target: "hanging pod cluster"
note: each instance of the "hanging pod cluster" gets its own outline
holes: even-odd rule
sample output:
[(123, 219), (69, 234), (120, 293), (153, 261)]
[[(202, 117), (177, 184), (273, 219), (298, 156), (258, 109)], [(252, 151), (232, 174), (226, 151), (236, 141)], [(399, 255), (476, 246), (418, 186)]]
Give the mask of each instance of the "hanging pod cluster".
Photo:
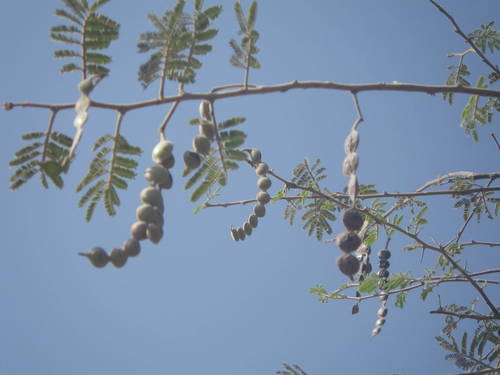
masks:
[(259, 218), (265, 217), (266, 211), (265, 205), (270, 202), (271, 198), (267, 190), (271, 187), (272, 183), (267, 174), (269, 170), (267, 163), (263, 162), (260, 150), (256, 149), (249, 150), (250, 161), (258, 177), (257, 184), (260, 191), (257, 193), (256, 198), (257, 202), (253, 209), (253, 213), (243, 225), (238, 228), (231, 228), (231, 235), (234, 241), (244, 240), (248, 236), (252, 235), (252, 230), (257, 227)]
[(140, 254), (141, 248), (140, 242), (147, 239), (154, 244), (158, 244), (163, 237), (164, 213), (164, 203), (161, 191), (163, 189), (170, 189), (173, 183), (173, 179), (169, 169), (173, 167), (175, 163), (175, 159), (172, 153), (173, 147), (173, 143), (167, 140), (161, 140), (154, 148), (152, 154), (152, 158), (155, 163), (154, 165), (146, 169), (144, 176), (150, 185), (141, 191), (140, 196), (141, 203), (136, 210), (136, 221), (131, 225), (130, 232), (131, 238), (127, 240), (123, 243), (121, 248), (113, 248), (109, 254), (102, 247), (95, 247), (88, 252), (79, 254), (88, 258), (92, 265), (98, 268), (102, 268), (110, 263), (119, 268), (125, 265), (129, 257), (134, 257)]
[(347, 230), (347, 231), (340, 234), (336, 237), (336, 245), (345, 253), (337, 258), (337, 265), (340, 271), (352, 280), (354, 275), (360, 271), (361, 265), (360, 259), (352, 254), (354, 252), (362, 245), (362, 241), (358, 233), (362, 227), (364, 222), (364, 217), (356, 208), (351, 208), (344, 211), (343, 216), (343, 223)]
[(342, 170), (343, 174), (349, 177), (347, 188), (347, 192), (349, 195), (353, 204), (358, 193), (359, 187), (358, 181), (356, 173), (359, 165), (359, 156), (357, 150), (359, 143), (359, 134), (356, 129), (352, 129), (345, 141), (344, 147), (346, 155), (343, 164)]
[[(387, 249), (383, 249), (378, 252), (379, 263), (378, 266), (378, 272), (377, 274), (380, 279), (379, 282), (379, 288), (383, 289), (386, 283), (389, 276), (389, 272), (388, 269), (390, 265), (389, 259), (391, 256), (391, 252)], [(388, 312), (387, 304), (388, 296), (387, 292), (382, 291), (380, 298), (381, 302), (381, 306), (377, 313), (377, 320), (374, 328), (372, 331), (372, 335), (377, 335), (381, 330), (382, 325), (385, 323), (385, 318)]]

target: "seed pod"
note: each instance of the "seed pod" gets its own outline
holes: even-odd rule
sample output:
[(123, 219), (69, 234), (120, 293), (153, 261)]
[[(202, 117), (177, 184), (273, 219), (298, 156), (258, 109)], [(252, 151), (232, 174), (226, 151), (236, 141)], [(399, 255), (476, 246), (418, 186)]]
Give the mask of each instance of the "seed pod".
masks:
[(388, 296), (387, 292), (381, 292), (379, 298), (382, 302), (386, 302), (388, 298)]
[(345, 210), (343, 214), (343, 222), (345, 226), (348, 231), (359, 231), (363, 225), (364, 219), (363, 215), (357, 210), (352, 208)]
[(256, 196), (256, 200), (260, 203), (264, 205), (270, 202), (271, 198), (269, 194), (266, 192), (260, 191)]
[(175, 158), (173, 154), (172, 155), (161, 162), (161, 164), (164, 168), (171, 169), (175, 164)]
[(83, 94), (88, 96), (95, 86), (94, 79), (96, 79), (98, 75), (93, 75), (79, 82), (78, 87), (78, 88), (81, 92)]
[(376, 321), (375, 325), (379, 327), (385, 324), (385, 318), (380, 318)]
[(138, 241), (139, 241), (143, 240), (147, 238), (146, 229), (147, 231), (147, 223), (143, 221), (138, 221), (133, 224), (132, 225), (130, 231), (132, 238)]
[(124, 242), (122, 246), (122, 247), (128, 257), (133, 257), (138, 256), (141, 250), (140, 242), (138, 240), (134, 239), (129, 239), (125, 241)]
[(390, 262), (386, 260), (380, 260), (378, 266), (381, 269), (388, 269), (390, 265)]
[(347, 192), (352, 202), (353, 201), (354, 201), (355, 196), (357, 196), (359, 190), (359, 186), (358, 182), (357, 177), (356, 175), (352, 174), (349, 179), (349, 181), (347, 187)]
[(345, 141), (344, 147), (345, 149), (345, 153), (348, 154), (355, 152), (357, 150), (359, 142), (359, 134), (357, 130), (352, 130), (347, 137)]
[(113, 248), (110, 254), (110, 260), (113, 265), (118, 268), (122, 267), (126, 264), (128, 257), (126, 253), (123, 249), (115, 248)]
[(243, 229), (244, 231), (247, 236), (250, 236), (252, 233), (252, 228), (250, 224), (251, 223), (246, 222), (245, 224), (244, 222)]
[(372, 267), (371, 263), (368, 262), (362, 265), (362, 272), (366, 274), (367, 274), (371, 273), (372, 269)]
[(239, 238), (243, 241), (245, 239), (246, 235), (243, 228), (242, 229), (241, 227), (237, 229)]
[(159, 225), (163, 225), (163, 218), (159, 211), (155, 209), (152, 205), (146, 204), (144, 204), (139, 206), (136, 210), (136, 217), (138, 221), (143, 221), (147, 223), (155, 223)]
[(361, 244), (361, 239), (356, 233), (352, 232), (344, 232), (342, 233), (336, 237), (336, 243), (339, 248), (343, 251), (347, 253), (349, 253), (355, 251)]
[(353, 305), (352, 310), (352, 315), (359, 313), (359, 305), (356, 303), (357, 304)]
[(210, 140), (206, 137), (202, 135), (199, 135), (194, 137), (193, 142), (193, 149), (198, 153), (203, 155), (207, 155), (210, 151)]
[(343, 174), (347, 176), (349, 176), (356, 173), (357, 167), (358, 169), (359, 159), (358, 154), (354, 152), (347, 155), (343, 163)]
[(147, 227), (147, 237), (152, 243), (157, 244), (159, 243), (163, 236), (163, 231), (162, 227), (154, 223), (149, 223)]
[(89, 252), (85, 253), (78, 253), (79, 255), (87, 257), (93, 266), (97, 268), (102, 268), (106, 266), (109, 261), (109, 257), (105, 250), (103, 248), (99, 247), (93, 247)]
[(258, 164), (256, 168), (256, 174), (259, 176), (265, 177), (269, 170), (267, 163), (262, 162)]
[(380, 333), (381, 329), (380, 327), (376, 326), (372, 331), (372, 336), (375, 336)]
[(153, 148), (152, 155), (152, 160), (156, 163), (160, 164), (161, 163), (165, 160), (172, 156), (173, 144), (171, 141), (166, 140), (162, 140)]
[(254, 206), (254, 214), (258, 217), (264, 217), (266, 213), (265, 205), (258, 203)]
[(162, 196), (160, 191), (152, 187), (146, 187), (146, 188), (142, 190), (140, 194), (140, 198), (143, 203), (151, 205), (160, 209), (160, 211), (163, 211), (164, 205), (163, 197)]
[(358, 247), (358, 252), (367, 256), (369, 256), (371, 254), (371, 250), (370, 246), (364, 245), (366, 244), (361, 244), (359, 248)]
[(163, 184), (168, 182), (170, 175), (168, 170), (162, 166), (158, 164), (146, 169), (144, 176), (146, 180), (150, 182), (153, 185), (158, 185)]
[(211, 124), (201, 124), (199, 127), (199, 134), (207, 138), (211, 141), (213, 141), (215, 134), (215, 127)]
[(384, 260), (386, 260), (390, 258), (391, 257), (391, 253), (390, 251), (386, 249), (383, 249), (379, 251), (378, 254), (379, 259)]
[(165, 181), (158, 185), (159, 187), (163, 189), (167, 189), (167, 190), (171, 188), (173, 184), (173, 179), (171, 174), (170, 171), (167, 170), (167, 177), (165, 180)]
[(201, 118), (207, 121), (211, 121), (211, 115), (210, 104), (208, 101), (204, 100), (200, 102), (199, 109), (199, 113)]
[(271, 180), (267, 177), (260, 177), (257, 182), (257, 185), (259, 189), (263, 191), (267, 191), (271, 186), (272, 184)]
[(258, 224), (258, 217), (254, 214), (253, 214), (249, 217), (248, 221), (250, 225), (254, 228), (256, 228)]
[(231, 228), (231, 235), (233, 240), (236, 241), (236, 242), (240, 240), (239, 236), (238, 231), (237, 229)]
[(384, 307), (384, 306), (380, 308), (379, 309), (377, 313), (378, 316), (381, 317), (385, 317), (387, 315), (388, 311), (387, 307)]
[(384, 278), (384, 279), (388, 277), (389, 275), (389, 271), (386, 269), (380, 269), (377, 274), (379, 278)]
[(350, 254), (344, 254), (337, 258), (337, 266), (342, 273), (350, 277), (354, 275), (358, 272), (360, 267), (360, 263), (358, 259), (354, 256)]
[(183, 156), (185, 166), (187, 171), (190, 171), (195, 169), (199, 167), (201, 163), (201, 159), (200, 155), (195, 152), (190, 151), (186, 151)]
[(252, 149), (250, 152), (250, 157), (251, 161), (255, 164), (257, 164), (261, 162), (261, 151), (257, 149)]

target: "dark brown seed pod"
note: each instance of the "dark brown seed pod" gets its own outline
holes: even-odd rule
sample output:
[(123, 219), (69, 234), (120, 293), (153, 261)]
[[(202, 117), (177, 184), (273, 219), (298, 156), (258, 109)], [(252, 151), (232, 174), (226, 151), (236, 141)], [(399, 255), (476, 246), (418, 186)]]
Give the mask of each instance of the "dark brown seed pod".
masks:
[(231, 228), (231, 235), (233, 240), (236, 241), (236, 242), (240, 240), (239, 233), (238, 235), (238, 230), (233, 228)]
[(358, 272), (360, 267), (360, 263), (358, 259), (354, 256), (350, 254), (344, 254), (337, 258), (337, 266), (342, 273), (350, 277), (354, 275)]
[(146, 170), (144, 175), (145, 179), (153, 185), (157, 185), (167, 183), (170, 175), (169, 171), (165, 168), (159, 164), (157, 164), (147, 169)]
[(271, 186), (272, 184), (271, 180), (267, 177), (260, 177), (257, 182), (257, 185), (259, 189), (263, 191), (267, 191)]
[(359, 164), (359, 158), (358, 154), (354, 152), (347, 155), (343, 163), (343, 168), (342, 170), (344, 175), (349, 176), (353, 174), (355, 174)]
[(200, 135), (204, 136), (210, 140), (211, 141), (213, 141), (215, 134), (215, 129), (213, 125), (211, 124), (203, 124), (199, 126), (199, 131)]
[(158, 225), (153, 223), (149, 223), (147, 227), (147, 237), (152, 243), (157, 244), (160, 242), (163, 236), (163, 231), (162, 227)]
[(208, 101), (204, 100), (200, 102), (199, 109), (199, 113), (201, 118), (207, 121), (211, 121), (211, 115), (210, 104)]
[(384, 279), (388, 277), (389, 275), (389, 271), (386, 269), (380, 269), (377, 274), (379, 278), (384, 278)]
[(201, 157), (198, 153), (190, 151), (186, 151), (183, 156), (184, 163), (186, 170), (190, 171), (195, 169), (199, 167), (201, 163)]
[(138, 221), (143, 221), (149, 223), (155, 223), (159, 225), (163, 225), (163, 218), (159, 211), (155, 209), (152, 205), (146, 204), (142, 204), (144, 205), (139, 206), (136, 211), (136, 217)]
[(173, 154), (171, 156), (161, 162), (161, 164), (164, 168), (169, 169), (173, 168), (173, 167), (175, 164), (175, 158)]
[(251, 223), (246, 222), (245, 224), (244, 222), (243, 229), (244, 231), (247, 236), (250, 236), (252, 233), (252, 228), (250, 224)]
[(238, 235), (241, 241), (243, 241), (246, 237), (246, 235), (244, 229), (240, 227), (240, 228), (237, 229), (238, 233)]
[(156, 163), (160, 164), (161, 163), (172, 155), (173, 145), (174, 144), (170, 141), (166, 140), (162, 140), (155, 146), (152, 152), (152, 160)]
[(379, 259), (383, 260), (387, 260), (391, 257), (391, 253), (390, 251), (386, 249), (383, 249), (379, 251), (378, 254)]
[(129, 257), (133, 257), (138, 256), (141, 250), (140, 242), (138, 240), (134, 239), (129, 239), (123, 242), (122, 248)]
[(359, 141), (359, 135), (358, 131), (354, 130), (352, 130), (349, 134), (345, 141), (344, 147), (345, 149), (345, 153), (348, 154), (356, 151), (358, 147)]
[(130, 231), (132, 238), (138, 241), (145, 240), (147, 237), (146, 230), (147, 232), (147, 223), (143, 221), (138, 221), (131, 225)]
[(146, 188), (142, 190), (140, 194), (140, 198), (143, 203), (151, 205), (160, 209), (160, 211), (163, 211), (164, 205), (163, 198), (160, 191), (152, 187), (146, 187)]
[(123, 249), (117, 248), (113, 248), (110, 254), (110, 261), (115, 267), (119, 268), (123, 267), (126, 264), (128, 257), (126, 253)]
[(260, 218), (265, 216), (266, 212), (265, 206), (262, 204), (258, 203), (254, 206), (254, 210), (253, 210), (255, 215)]
[(203, 155), (207, 155), (210, 151), (210, 140), (206, 137), (202, 135), (199, 135), (194, 137), (193, 142), (193, 149), (198, 153)]
[(352, 208), (345, 210), (343, 214), (343, 222), (345, 226), (348, 231), (358, 231), (362, 228), (364, 221), (364, 216), (357, 210), (353, 208)]
[(386, 260), (380, 260), (378, 266), (381, 269), (388, 269), (390, 265), (390, 262)]
[(371, 263), (368, 262), (362, 265), (362, 272), (366, 274), (367, 274), (371, 273), (372, 269), (372, 267)]
[(93, 247), (89, 252), (85, 253), (78, 253), (79, 255), (87, 257), (93, 266), (97, 268), (102, 268), (104, 267), (108, 264), (109, 260), (109, 256), (108, 255), (104, 249), (100, 247)]
[(258, 219), (257, 215), (253, 214), (249, 217), (248, 221), (249, 223), (252, 227), (252, 228), (256, 228), (258, 224)]
[(167, 170), (167, 179), (162, 183), (158, 185), (159, 187), (163, 189), (167, 189), (167, 190), (171, 188), (173, 184), (173, 178), (170, 172), (170, 171)]
[(257, 164), (261, 162), (261, 154), (260, 150), (256, 149), (252, 149), (250, 152), (250, 157), (251, 161), (255, 164)]
[(385, 307), (380, 307), (377, 313), (377, 315), (380, 317), (385, 317), (387, 315), (388, 311), (389, 310)]
[(339, 248), (343, 251), (347, 253), (349, 253), (355, 251), (361, 244), (361, 238), (354, 232), (344, 232), (342, 233), (336, 237), (336, 243)]
[(256, 168), (256, 174), (259, 176), (265, 177), (267, 174), (269, 170), (267, 163), (262, 162), (258, 164)]
[(264, 205), (270, 202), (271, 198), (269, 194), (266, 192), (260, 191), (256, 196), (256, 200), (260, 203)]

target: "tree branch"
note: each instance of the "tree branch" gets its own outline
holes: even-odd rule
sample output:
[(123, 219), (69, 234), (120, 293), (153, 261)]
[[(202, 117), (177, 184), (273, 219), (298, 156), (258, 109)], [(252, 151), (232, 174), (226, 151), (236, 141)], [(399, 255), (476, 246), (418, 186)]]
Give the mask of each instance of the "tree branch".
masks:
[(435, 310), (428, 312), (431, 314), (440, 314), (453, 316), (457, 317), (461, 319), (465, 319), (484, 320), (493, 320), (494, 318), (493, 316), (489, 316), (473, 314), (461, 314), (453, 312), (446, 311), (438, 309), (439, 310)]

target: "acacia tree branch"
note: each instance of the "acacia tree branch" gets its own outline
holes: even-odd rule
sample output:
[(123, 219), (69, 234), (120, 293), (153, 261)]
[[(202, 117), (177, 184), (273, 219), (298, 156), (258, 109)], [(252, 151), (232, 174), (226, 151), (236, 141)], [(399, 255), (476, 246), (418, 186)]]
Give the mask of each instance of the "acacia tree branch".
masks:
[[(458, 86), (434, 85), (422, 85), (398, 83), (346, 84), (329, 82), (311, 81), (292, 81), (292, 82), (274, 85), (264, 86), (256, 86), (231, 90), (223, 92), (201, 93), (183, 93), (173, 96), (153, 99), (136, 103), (120, 104), (92, 101), (90, 105), (92, 107), (118, 111), (126, 111), (169, 103), (177, 101), (202, 100), (214, 101), (227, 98), (283, 92), (296, 89), (325, 89), (354, 92), (373, 91), (421, 92), (432, 95), (440, 93), (459, 93), (489, 97), (500, 98), (500, 91), (488, 89)], [(74, 108), (74, 103), (70, 104), (49, 104), (28, 102), (18, 103), (5, 102), (4, 109), (11, 109), (15, 107), (22, 107), (54, 109), (62, 110)], [(234, 85), (226, 85), (227, 88)]]
[(495, 319), (491, 316), (488, 316), (476, 314), (461, 314), (453, 312), (447, 311), (441, 310), (443, 309), (437, 309), (439, 310), (435, 310), (428, 312), (431, 314), (440, 314), (454, 316), (459, 318), (460, 319), (465, 319), (484, 320), (491, 320)]
[(500, 243), (496, 243), (480, 241), (471, 240), (473, 241), (466, 243), (462, 243), (458, 245), (465, 247), (464, 246), (484, 245), (491, 247), (495, 247), (500, 246)]
[(498, 74), (500, 74), (500, 70), (495, 65), (491, 63), (481, 51), (475, 44), (461, 29), (457, 23), (451, 15), (442, 7), (433, 0), (429, 0), (436, 8), (448, 18), (453, 25), (455, 29), (454, 31), (462, 37), (474, 50), (484, 63), (488, 65), (492, 70)]

